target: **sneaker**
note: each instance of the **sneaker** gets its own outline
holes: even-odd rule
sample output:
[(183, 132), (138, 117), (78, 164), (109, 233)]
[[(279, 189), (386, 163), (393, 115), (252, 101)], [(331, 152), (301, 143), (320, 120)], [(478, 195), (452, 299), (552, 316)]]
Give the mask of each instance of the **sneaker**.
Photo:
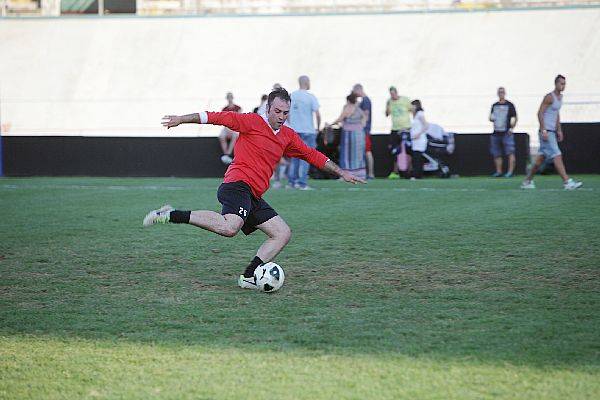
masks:
[(314, 188), (307, 185), (308, 186), (297, 186), (298, 190), (308, 191), (315, 190)]
[(366, 179), (369, 180), (374, 180), (375, 178), (375, 176), (367, 176)]
[(295, 185), (291, 184), (287, 183), (289, 184), (286, 184), (285, 189), (295, 189)]
[(583, 184), (583, 182), (573, 180), (572, 178), (569, 178), (567, 182), (565, 182), (563, 186), (565, 190), (574, 190), (580, 188)]
[(490, 176), (496, 178), (503, 176), (502, 175), (502, 173), (500, 172), (495, 172)]
[(515, 175), (512, 173), (508, 172), (502, 176), (505, 178), (511, 178)]
[(243, 275), (240, 275), (238, 279), (238, 285), (240, 288), (247, 289), (257, 290), (258, 288), (255, 282), (256, 280), (255, 276), (248, 278)]
[(151, 211), (144, 217), (143, 224), (144, 227), (147, 227), (157, 223), (161, 223), (165, 224), (169, 222), (170, 212), (175, 209), (169, 205), (165, 205), (160, 208), (156, 210)]
[(275, 189), (279, 189), (283, 186), (282, 185), (280, 181), (274, 181), (271, 186), (271, 188)]
[(534, 183), (533, 181), (529, 181), (525, 180), (521, 185), (521, 189), (534, 189), (536, 188)]
[(398, 173), (393, 172), (389, 174), (387, 178), (390, 179), (400, 179), (400, 177)]

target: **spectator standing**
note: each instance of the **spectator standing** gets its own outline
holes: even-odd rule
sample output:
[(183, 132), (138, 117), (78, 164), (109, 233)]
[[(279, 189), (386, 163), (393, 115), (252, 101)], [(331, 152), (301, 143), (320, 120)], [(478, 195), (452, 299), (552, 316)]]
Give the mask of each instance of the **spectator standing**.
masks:
[[(389, 89), (390, 97), (386, 104), (386, 110), (385, 112), (386, 116), (391, 116), (392, 121), (391, 136), (392, 134), (391, 141), (392, 143), (400, 141), (398, 136), (402, 133), (400, 132), (410, 130), (411, 125), (410, 118), (411, 104), (409, 98), (403, 96), (399, 96), (397, 90), (393, 85)], [(388, 177), (390, 179), (399, 179), (398, 167), (394, 158), (393, 171)]]
[(365, 155), (367, 171), (367, 179), (374, 179), (374, 161), (372, 153), (371, 128), (371, 124), (372, 106), (370, 98), (365, 93), (362, 84), (355, 84), (352, 91), (357, 96), (361, 98), (359, 105), (360, 108), (366, 116), (366, 123), (364, 128), (365, 136)]
[(332, 124), (342, 123), (342, 130), (340, 144), (340, 168), (345, 171), (354, 174), (360, 178), (364, 178), (366, 174), (365, 167), (365, 140), (364, 127), (366, 123), (366, 115), (357, 103), (357, 98), (356, 94), (352, 93), (346, 98), (347, 102), (340, 115)]
[(253, 112), (258, 114), (261, 115), (266, 113), (266, 108), (268, 96), (265, 94), (264, 93), (261, 97), (261, 101), (260, 105), (254, 108), (253, 111)]
[[(235, 143), (238, 137), (238, 133), (233, 131), (227, 127), (223, 127), (223, 128), (219, 136), (219, 140), (221, 147), (223, 155), (221, 157), (221, 161), (225, 164), (231, 164), (233, 160), (233, 156), (232, 158)], [(242, 111), (241, 107), (235, 104), (233, 101), (234, 98), (232, 93), (228, 92), (226, 95), (226, 99), (228, 103), (221, 111), (230, 111), (238, 113)]]
[(424, 115), (424, 110), (419, 99), (411, 102), (411, 111), (413, 118), (410, 130), (410, 135), (412, 142), (412, 155), (413, 177), (415, 179), (421, 179), (423, 174), (423, 159), (422, 154), (427, 150), (427, 131), (429, 126)]
[[(299, 77), (299, 89), (291, 93), (291, 106), (289, 116), (289, 125), (301, 138), (305, 144), (311, 148), (316, 148), (316, 142), (317, 132), (320, 126), (321, 118), (319, 111), (319, 104), (317, 99), (310, 91), (310, 81), (308, 76), (303, 75)], [(313, 189), (307, 185), (309, 164), (305, 161), (297, 158), (292, 158), (288, 167), (288, 187), (303, 190), (308, 190)], [(313, 113), (316, 118), (316, 130), (314, 124)]]
[(508, 166), (507, 171), (504, 177), (509, 178), (513, 176), (516, 162), (515, 153), (515, 142), (513, 133), (513, 129), (516, 125), (517, 121), (517, 114), (513, 103), (505, 99), (506, 93), (505, 88), (499, 87), (497, 93), (499, 100), (492, 105), (489, 119), (493, 124), (494, 129), (490, 139), (490, 151), (494, 159), (495, 171), (492, 176), (497, 178), (502, 176), (503, 153), (508, 157)]

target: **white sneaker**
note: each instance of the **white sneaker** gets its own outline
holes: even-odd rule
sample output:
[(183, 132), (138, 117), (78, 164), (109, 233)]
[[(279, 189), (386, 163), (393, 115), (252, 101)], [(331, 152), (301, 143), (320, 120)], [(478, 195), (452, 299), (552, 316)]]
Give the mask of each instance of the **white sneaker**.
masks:
[(522, 189), (535, 189), (536, 187), (533, 181), (534, 180), (529, 181), (525, 180), (526, 181), (523, 181), (520, 187)]
[(574, 190), (580, 188), (583, 184), (583, 182), (573, 180), (572, 178), (569, 178), (567, 182), (565, 182), (563, 186), (565, 190)]
[(257, 290), (258, 288), (259, 287), (255, 284), (256, 279), (254, 276), (250, 278), (244, 277), (244, 275), (240, 275), (238, 279), (238, 285), (240, 288), (247, 289)]
[(295, 186), (288, 183), (287, 185), (286, 183), (285, 189), (295, 189)]
[(143, 227), (147, 227), (157, 223), (169, 223), (170, 212), (175, 209), (169, 205), (165, 205), (160, 208), (156, 210), (151, 211), (144, 217), (143, 222)]
[(271, 184), (271, 188), (275, 189), (279, 189), (283, 186), (282, 185), (280, 181), (275, 181)]
[(222, 155), (221, 158), (220, 158), (223, 163), (227, 165), (231, 164), (233, 161), (233, 159), (228, 155)]
[(298, 188), (299, 190), (308, 191), (315, 190), (314, 188), (307, 185), (308, 186), (299, 186)]

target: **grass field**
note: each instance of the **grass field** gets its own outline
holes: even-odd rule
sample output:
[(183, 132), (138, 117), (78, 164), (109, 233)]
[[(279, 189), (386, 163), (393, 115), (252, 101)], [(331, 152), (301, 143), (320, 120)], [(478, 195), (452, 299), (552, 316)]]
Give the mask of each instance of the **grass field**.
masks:
[(270, 191), (265, 197), (293, 228), (294, 238), (277, 260), (286, 270), (286, 284), (278, 293), (266, 294), (240, 290), (234, 282), (264, 238), (261, 233), (226, 239), (189, 226), (166, 225), (143, 229), (140, 222), (147, 211), (168, 202), (180, 208), (219, 210), (215, 195), (219, 179), (0, 178), (0, 399), (164, 398), (171, 399), (600, 399), (600, 176), (583, 176), (584, 190), (563, 192), (558, 177), (540, 177), (535, 191), (518, 191), (519, 179), (466, 178), (417, 182), (377, 180), (357, 189), (336, 181), (316, 181), (314, 192)]

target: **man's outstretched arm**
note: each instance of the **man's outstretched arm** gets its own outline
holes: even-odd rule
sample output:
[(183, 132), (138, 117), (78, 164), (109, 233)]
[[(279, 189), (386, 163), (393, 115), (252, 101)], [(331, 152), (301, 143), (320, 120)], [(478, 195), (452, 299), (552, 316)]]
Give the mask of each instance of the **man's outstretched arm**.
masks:
[(324, 171), (331, 173), (340, 177), (345, 181), (353, 184), (362, 183), (367, 183), (364, 179), (357, 177), (352, 174), (348, 172), (343, 170), (331, 160), (327, 160), (327, 161), (322, 169)]
[(226, 111), (224, 112), (203, 112), (178, 116), (179, 115), (167, 115), (163, 117), (162, 125), (168, 129), (183, 124), (191, 123), (202, 124), (208, 124), (224, 126), (236, 132), (241, 133), (245, 132), (250, 122), (248, 121), (253, 118), (253, 114), (244, 114)]
[(189, 114), (180, 116), (174, 115), (167, 115), (163, 117), (162, 125), (168, 128), (175, 127), (181, 124), (186, 123), (194, 123), (198, 124), (202, 123), (201, 118), (199, 113)]

